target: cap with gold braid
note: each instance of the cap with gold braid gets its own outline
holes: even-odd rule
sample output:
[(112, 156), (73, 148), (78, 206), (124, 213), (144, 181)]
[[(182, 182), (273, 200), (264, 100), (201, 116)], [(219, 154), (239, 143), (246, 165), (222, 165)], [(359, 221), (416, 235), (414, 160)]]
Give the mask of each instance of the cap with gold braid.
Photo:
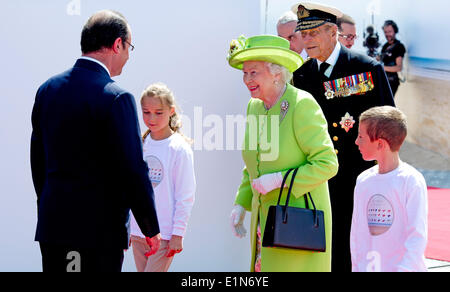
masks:
[(306, 30), (316, 28), (326, 23), (337, 23), (337, 18), (343, 17), (343, 13), (334, 7), (323, 5), (318, 3), (308, 2), (298, 3), (292, 7), (292, 11), (297, 14), (298, 18), (298, 24), (296, 28), (296, 31)]

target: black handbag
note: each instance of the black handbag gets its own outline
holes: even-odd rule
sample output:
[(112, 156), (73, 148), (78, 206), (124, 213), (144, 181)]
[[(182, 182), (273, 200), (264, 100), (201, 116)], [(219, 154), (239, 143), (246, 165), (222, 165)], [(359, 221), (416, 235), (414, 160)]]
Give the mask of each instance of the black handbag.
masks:
[[(277, 206), (270, 206), (265, 228), (262, 247), (277, 247), (324, 252), (326, 251), (325, 227), (324, 220), (324, 215), (323, 211), (317, 210), (310, 193), (304, 195), (306, 208), (289, 207), (288, 205), (294, 181), (298, 168), (288, 170), (283, 180), (278, 201)], [(293, 170), (293, 175), (288, 192), (285, 206), (280, 205), (281, 198), (285, 183), (289, 175)], [(308, 196), (314, 209), (309, 209)]]

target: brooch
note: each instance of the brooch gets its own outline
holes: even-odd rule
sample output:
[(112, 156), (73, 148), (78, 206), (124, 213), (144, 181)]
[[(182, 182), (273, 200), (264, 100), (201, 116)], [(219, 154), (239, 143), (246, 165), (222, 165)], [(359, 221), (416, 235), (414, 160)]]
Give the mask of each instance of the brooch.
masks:
[(284, 100), (285, 101), (282, 101), (281, 105), (281, 109), (280, 116), (281, 114), (280, 123), (281, 123), (285, 117), (289, 108), (289, 105), (288, 101)]
[(340, 124), (343, 129), (348, 133), (351, 128), (353, 128), (354, 124), (356, 123), (352, 116), (347, 112), (345, 116), (343, 117), (342, 118)]

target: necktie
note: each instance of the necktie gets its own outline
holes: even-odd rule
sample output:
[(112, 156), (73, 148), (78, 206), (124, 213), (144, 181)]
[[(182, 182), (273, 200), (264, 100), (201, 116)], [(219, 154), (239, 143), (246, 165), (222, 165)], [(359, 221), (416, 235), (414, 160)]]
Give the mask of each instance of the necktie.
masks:
[(325, 62), (324, 62), (320, 65), (319, 69), (320, 67), (319, 71), (321, 75), (325, 75), (325, 71), (327, 70), (330, 65), (331, 64), (329, 64)]

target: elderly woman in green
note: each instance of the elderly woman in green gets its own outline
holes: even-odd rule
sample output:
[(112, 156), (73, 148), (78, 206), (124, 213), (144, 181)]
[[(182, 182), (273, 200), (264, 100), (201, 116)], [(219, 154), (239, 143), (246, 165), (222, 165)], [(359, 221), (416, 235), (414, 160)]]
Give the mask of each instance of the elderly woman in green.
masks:
[[(244, 147), (242, 153), (245, 164), (242, 181), (237, 193), (231, 219), (235, 236), (244, 237), (246, 232), (243, 223), (246, 211), (251, 212), (251, 250), (252, 254), (251, 271), (271, 272), (276, 271), (331, 271), (331, 211), (327, 181), (337, 173), (338, 163), (331, 139), (327, 131), (327, 123), (320, 107), (311, 95), (290, 85), (292, 73), (302, 65), (303, 61), (299, 55), (289, 49), (289, 41), (275, 36), (266, 35), (247, 38), (241, 37), (237, 40), (232, 41), (228, 58), (229, 64), (233, 67), (243, 71), (243, 80), (252, 97), (248, 104)], [(278, 197), (283, 178), (289, 168), (299, 168), (294, 184), (290, 206), (305, 207), (303, 195), (310, 192), (317, 208), (325, 212), (326, 252), (323, 253), (281, 248), (263, 248), (261, 244), (269, 207), (277, 204)], [(290, 176), (285, 185), (290, 185)]]

